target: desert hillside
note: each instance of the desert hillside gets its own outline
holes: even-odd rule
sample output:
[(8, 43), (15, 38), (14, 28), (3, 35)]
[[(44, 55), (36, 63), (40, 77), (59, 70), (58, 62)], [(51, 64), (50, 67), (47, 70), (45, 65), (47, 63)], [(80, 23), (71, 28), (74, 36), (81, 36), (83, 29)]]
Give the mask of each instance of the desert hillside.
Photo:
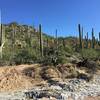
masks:
[(85, 37), (84, 39), (83, 34), (83, 29), (80, 24), (78, 25), (79, 37), (58, 37), (58, 33), (57, 29), (54, 37), (48, 35), (42, 31), (42, 25), (40, 24), (38, 28), (32, 26), (26, 25), (21, 25), (15, 22), (8, 24), (2, 24), (1, 27), (2, 30), (0, 34), (1, 38), (0, 43), (0, 93), (0, 100), (14, 100), (16, 99), (21, 100), (25, 99), (26, 100), (95, 100), (99, 100), (100, 96), (100, 42), (100, 38), (99, 36), (97, 40), (95, 37), (94, 29), (92, 29), (92, 34), (91, 32), (92, 39), (88, 37), (88, 32)]

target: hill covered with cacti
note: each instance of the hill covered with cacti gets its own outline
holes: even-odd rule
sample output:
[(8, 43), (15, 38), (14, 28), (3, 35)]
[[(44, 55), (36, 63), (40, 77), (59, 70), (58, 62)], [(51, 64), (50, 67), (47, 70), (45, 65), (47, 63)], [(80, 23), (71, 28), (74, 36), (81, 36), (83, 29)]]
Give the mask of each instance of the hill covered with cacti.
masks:
[[(83, 29), (79, 23), (78, 28), (79, 36), (75, 37), (72, 36), (68, 37), (58, 37), (58, 33), (56, 29), (55, 33), (55, 37), (49, 36), (48, 33), (44, 33), (42, 29), (42, 25), (40, 24), (37, 28), (27, 25), (21, 25), (15, 22), (12, 23), (8, 24), (3, 24), (1, 25), (0, 42), (0, 66), (6, 66), (0, 68), (0, 89), (1, 93), (0, 94), (0, 98), (7, 100), (9, 99), (13, 100), (12, 98), (22, 99), (26, 99), (30, 100), (36, 98), (34, 99), (46, 100), (54, 98), (54, 100), (64, 100), (68, 99), (68, 100), (72, 99), (74, 94), (74, 98), (79, 98), (80, 100), (80, 96), (83, 100), (90, 99), (89, 95), (93, 98), (99, 99), (100, 89), (100, 81), (99, 77), (100, 73), (100, 32), (97, 40), (95, 37), (94, 29), (92, 29), (91, 35), (92, 39), (89, 39), (88, 32), (84, 38), (84, 34)], [(4, 97), (5, 93), (6, 91), (6, 97), (5, 95)]]
[(2, 65), (22, 64), (25, 63), (51, 63), (55, 65), (59, 64), (60, 63), (65, 63), (67, 62), (66, 58), (70, 55), (77, 55), (79, 54), (81, 58), (98, 59), (100, 59), (100, 32), (98, 35), (98, 39), (95, 38), (94, 34), (94, 30), (92, 27), (92, 34), (91, 32), (92, 39), (89, 39), (88, 36), (88, 32), (85, 37), (83, 37), (84, 33), (83, 34), (83, 29), (80, 24), (78, 25), (79, 37), (72, 37), (74, 36), (68, 37), (58, 37), (57, 33), (57, 29), (55, 32), (55, 37), (50, 36), (43, 32), (41, 24), (40, 24), (38, 28), (32, 27), (34, 26), (25, 25), (21, 25), (15, 22), (14, 22), (7, 24), (3, 24), (1, 25), (0, 42), (1, 47), (0, 48), (0, 60)]

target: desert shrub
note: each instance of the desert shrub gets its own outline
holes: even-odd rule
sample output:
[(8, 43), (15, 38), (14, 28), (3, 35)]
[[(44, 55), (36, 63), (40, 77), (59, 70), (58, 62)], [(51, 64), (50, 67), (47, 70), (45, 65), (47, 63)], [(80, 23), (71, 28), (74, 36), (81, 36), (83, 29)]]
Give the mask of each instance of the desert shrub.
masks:
[(66, 52), (72, 54), (73, 54), (74, 50), (73, 49), (70, 45), (67, 45), (63, 48), (62, 49)]
[(46, 53), (43, 59), (42, 58), (42, 63), (49, 65), (54, 65), (55, 66), (59, 64), (62, 64), (66, 62), (66, 57), (64, 51), (62, 49), (54, 48), (45, 48)]
[(98, 58), (98, 54), (96, 50), (94, 49), (82, 49), (81, 52), (82, 57), (86, 59), (90, 59), (94, 60)]
[(96, 51), (98, 52), (98, 60), (100, 60), (100, 50)]
[(37, 60), (37, 56), (34, 51), (25, 49), (20, 50), (15, 56), (14, 59), (15, 64), (24, 64), (29, 63), (27, 64), (33, 63)]

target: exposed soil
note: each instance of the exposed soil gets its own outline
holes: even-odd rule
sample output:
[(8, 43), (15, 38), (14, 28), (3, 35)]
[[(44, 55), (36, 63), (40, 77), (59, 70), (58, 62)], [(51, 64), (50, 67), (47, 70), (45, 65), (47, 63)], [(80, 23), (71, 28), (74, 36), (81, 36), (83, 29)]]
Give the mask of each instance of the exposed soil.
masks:
[(13, 91), (17, 90), (26, 89), (30, 88), (35, 85), (41, 84), (43, 84), (41, 83), (45, 81), (41, 80), (42, 79), (38, 77), (41, 77), (39, 76), (39, 72), (38, 72), (40, 68), (38, 70), (39, 65), (21, 65), (17, 66), (14, 66), (0, 67), (0, 92), (3, 91)]
[[(60, 66), (62, 65), (56, 66), (59, 68), (57, 69), (56, 67), (48, 66), (44, 66), (37, 64), (33, 64), (35, 65), (24, 65), (14, 66), (10, 66), (0, 67), (0, 90), (1, 94), (3, 92), (9, 92), (23, 90), (27, 89), (31, 89), (35, 86), (43, 86), (41, 87), (48, 85), (46, 84), (50, 83), (56, 84), (56, 81), (62, 82), (64, 78), (70, 78), (77, 77), (77, 75), (81, 75), (79, 73), (87, 75), (87, 69), (76, 68), (75, 66), (71, 64), (64, 65)], [(85, 100), (100, 100), (100, 99), (99, 95), (98, 97), (85, 97)], [(70, 98), (69, 98), (69, 100), (74, 100)], [(43, 97), (43, 100), (46, 100), (46, 98), (44, 99)], [(100, 71), (97, 72), (100, 74)], [(55, 98), (51, 99), (53, 100)]]

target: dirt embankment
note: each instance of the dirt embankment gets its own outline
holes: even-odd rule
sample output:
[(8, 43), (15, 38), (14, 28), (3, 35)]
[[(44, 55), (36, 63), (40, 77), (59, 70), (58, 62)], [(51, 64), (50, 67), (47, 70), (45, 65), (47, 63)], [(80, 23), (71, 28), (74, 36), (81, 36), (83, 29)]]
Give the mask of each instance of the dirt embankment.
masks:
[(12, 91), (24, 89), (28, 89), (34, 87), (32, 86), (37, 86), (49, 84), (47, 83), (52, 81), (50, 80), (59, 81), (64, 81), (64, 79), (69, 78), (77, 78), (75, 77), (82, 78), (87, 78), (89, 76), (87, 72), (87, 69), (81, 69), (77, 68), (73, 65), (72, 64), (58, 65), (57, 68), (52, 66), (43, 66), (38, 64), (35, 64), (31, 65), (24, 65), (14, 66), (10, 66), (0, 67), (0, 92), (3, 91)]
[(13, 91), (18, 90), (31, 88), (32, 86), (40, 84), (42, 81), (39, 77), (39, 73), (40, 67), (38, 70), (39, 65), (21, 65), (17, 66), (12, 66), (0, 67), (0, 92), (3, 91)]

